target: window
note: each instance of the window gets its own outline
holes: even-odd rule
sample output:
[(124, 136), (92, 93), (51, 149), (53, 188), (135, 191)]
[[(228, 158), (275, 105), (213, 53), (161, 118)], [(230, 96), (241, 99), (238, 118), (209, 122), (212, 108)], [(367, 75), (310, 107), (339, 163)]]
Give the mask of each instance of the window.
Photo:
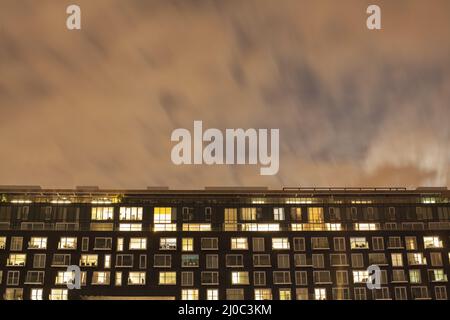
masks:
[(194, 214), (194, 208), (190, 207), (183, 207), (182, 210), (182, 217), (183, 221), (188, 221), (193, 220)]
[(8, 271), (7, 275), (7, 279), (6, 284), (9, 286), (15, 286), (19, 285), (20, 273), (19, 271)]
[(291, 215), (291, 220), (296, 221), (301, 221), (302, 219), (302, 212), (300, 207), (292, 207), (290, 211)]
[(225, 208), (224, 213), (224, 219), (225, 223), (224, 230), (227, 231), (237, 231), (237, 209), (235, 208)]
[(314, 291), (314, 299), (317, 300), (326, 300), (327, 298), (326, 289), (324, 288), (315, 288)]
[(367, 283), (368, 277), (368, 272), (367, 270), (363, 270), (355, 271), (354, 269), (353, 274), (353, 281), (355, 284), (358, 283)]
[(74, 278), (74, 274), (73, 272), (61, 271), (59, 272), (58, 272), (55, 280), (55, 284), (58, 285), (66, 285), (72, 283), (73, 283)]
[(420, 287), (411, 287), (411, 296), (413, 300), (420, 299), (427, 299), (429, 298), (428, 293), (428, 288), (423, 286)]
[(137, 221), (141, 221), (142, 219), (143, 208), (141, 207), (120, 207), (119, 212), (119, 220)]
[(46, 249), (47, 247), (47, 238), (45, 237), (32, 237), (29, 242), (28, 247), (28, 249)]
[(241, 220), (246, 221), (252, 221), (257, 220), (257, 212), (256, 208), (241, 208)]
[(429, 276), (429, 280), (432, 282), (446, 282), (448, 281), (447, 276), (444, 272), (444, 270), (442, 269), (435, 269), (433, 270), (428, 270)]
[(121, 286), (122, 284), (122, 272), (115, 272), (115, 285), (117, 286)]
[(32, 289), (31, 290), (30, 299), (33, 300), (43, 300), (43, 289), (38, 289), (34, 288)]
[(354, 299), (357, 300), (365, 300), (367, 299), (366, 292), (366, 288), (362, 287), (356, 287), (358, 288), (354, 288)]
[(193, 286), (194, 282), (194, 273), (189, 271), (190, 272), (183, 271), (185, 272), (181, 272), (181, 286)]
[(154, 210), (154, 230), (157, 231), (175, 231), (176, 229), (176, 224), (172, 224), (172, 220), (176, 220), (171, 218), (175, 218), (176, 214), (174, 209), (173, 211), (171, 207), (155, 207)]
[(290, 248), (290, 246), (288, 238), (272, 238), (272, 249), (277, 250), (291, 249)]
[(94, 241), (94, 250), (111, 250), (112, 248), (112, 238), (100, 237), (96, 237)]
[(104, 268), (106, 269), (111, 268), (111, 256), (112, 255), (109, 254), (105, 255), (104, 260)]
[(406, 249), (409, 250), (417, 250), (417, 242), (416, 237), (405, 237)]
[(117, 249), (115, 249), (119, 252), (123, 251), (124, 247), (124, 238), (117, 238)]
[(206, 254), (206, 269), (218, 269), (218, 255), (213, 254), (215, 255), (208, 254), (207, 256)]
[(133, 267), (133, 255), (129, 254), (120, 254), (116, 255), (116, 267)]
[(447, 294), (446, 287), (444, 286), (436, 286), (435, 289), (435, 296), (436, 300), (447, 300)]
[(322, 254), (313, 254), (312, 257), (312, 264), (314, 268), (324, 268), (324, 255)]
[(421, 274), (420, 270), (409, 270), (409, 274), (410, 282), (413, 283), (421, 283)]
[(0, 250), (4, 250), (6, 247), (6, 237), (0, 237)]
[(193, 231), (198, 232), (211, 231), (211, 224), (202, 223), (204, 224), (198, 223), (183, 223), (182, 228), (183, 231)]
[(443, 248), (443, 243), (439, 238), (438, 236), (427, 236), (429, 237), (424, 237), (424, 247), (425, 249), (434, 248)]
[(332, 288), (332, 293), (334, 301), (335, 300), (349, 300), (350, 298), (350, 293), (348, 288)]
[[(44, 282), (44, 271), (28, 271), (26, 277), (25, 284), (41, 284), (41, 286)], [(57, 279), (58, 281), (58, 278)]]
[(176, 272), (159, 272), (159, 284), (162, 285), (175, 285), (176, 283)]
[(160, 241), (160, 245), (159, 249), (162, 250), (176, 250), (177, 246), (177, 239), (175, 238), (161, 238)]
[(80, 266), (87, 267), (97, 267), (98, 265), (98, 255), (94, 254), (82, 254), (80, 260)]
[(308, 284), (307, 275), (307, 271), (296, 271), (295, 274), (295, 283), (298, 287), (298, 285), (302, 285), (306, 286)]
[(219, 300), (219, 290), (217, 289), (207, 289), (207, 300)]
[(5, 291), (4, 299), (7, 300), (23, 300), (23, 289), (21, 288), (7, 288)]
[(353, 254), (351, 255), (352, 261), (352, 267), (355, 268), (362, 268), (364, 266), (363, 255), (361, 254)]
[(244, 290), (242, 289), (226, 289), (226, 299), (229, 300), (244, 300)]
[(119, 231), (142, 231), (142, 224), (132, 223), (120, 223), (119, 226)]
[(375, 264), (378, 265), (387, 265), (387, 261), (386, 257), (384, 253), (369, 253), (369, 265)]
[(218, 238), (201, 238), (201, 249), (204, 250), (218, 250)]
[(88, 251), (89, 249), (89, 238), (87, 237), (83, 237), (82, 240), (82, 246), (81, 250), (84, 251)]
[(212, 208), (210, 207), (206, 207), (205, 210), (205, 221), (211, 221), (212, 217)]
[(342, 253), (343, 254), (330, 254), (330, 262), (331, 266), (347, 266), (348, 264), (347, 259), (347, 255)]
[(355, 223), (354, 225), (354, 229), (358, 231), (368, 231), (379, 230), (380, 228), (379, 223)]
[(232, 284), (235, 285), (248, 285), (249, 283), (249, 274), (248, 272), (240, 271), (235, 271), (237, 272), (232, 272)]
[(432, 252), (431, 254), (430, 252), (431, 264), (433, 266), (442, 266), (443, 264), (442, 256), (440, 252)]
[(68, 289), (51, 289), (51, 292), (49, 298), (51, 300), (68, 300)]
[(407, 256), (409, 265), (426, 265), (426, 260), (423, 255), (422, 253), (408, 253)]
[(368, 249), (369, 247), (368, 243), (365, 237), (353, 237), (351, 238), (350, 239), (351, 249)]
[(130, 250), (146, 250), (147, 248), (147, 238), (130, 238), (129, 247)]
[(128, 281), (128, 285), (145, 285), (146, 281), (146, 273), (144, 272), (129, 272)]
[(272, 293), (271, 289), (256, 289), (254, 290), (255, 294), (255, 300), (272, 300)]
[(256, 254), (254, 255), (253, 256), (253, 263), (254, 267), (271, 267), (270, 255), (268, 254)]
[(201, 272), (201, 284), (204, 285), (218, 285), (219, 283), (219, 273), (216, 271), (205, 271)]
[(308, 221), (311, 223), (323, 223), (324, 221), (323, 208), (319, 207), (312, 207), (308, 208)]
[(340, 209), (339, 207), (330, 207), (329, 210), (329, 215), (330, 221), (339, 221), (341, 220)]
[(389, 237), (388, 240), (388, 248), (392, 249), (403, 248), (401, 238), (399, 237)]
[[(166, 267), (170, 268), (171, 266), (171, 255), (165, 254), (155, 254), (154, 257), (154, 267)], [(184, 260), (183, 262), (183, 267), (184, 265)]]
[(378, 251), (384, 250), (384, 241), (383, 237), (373, 237), (372, 240), (372, 249)]
[(264, 271), (254, 271), (253, 275), (254, 281), (254, 285), (257, 286), (262, 286), (266, 285), (266, 272)]
[(289, 254), (278, 254), (277, 257), (278, 267), (279, 269), (288, 268), (290, 267), (290, 263)]
[(70, 265), (71, 257), (71, 255), (69, 254), (54, 254), (51, 266), (58, 267), (62, 266), (65, 267)]
[(147, 265), (147, 255), (143, 254), (142, 254), (140, 255), (139, 256), (139, 269), (146, 269)]
[(95, 285), (109, 285), (110, 283), (110, 272), (98, 271), (94, 271), (93, 273), (92, 280), (92, 284)]
[(329, 249), (329, 245), (328, 240), (326, 237), (313, 237), (312, 239), (311, 237), (312, 249)]
[(112, 207), (92, 207), (91, 210), (91, 220), (98, 221), (106, 221), (113, 220), (113, 212), (114, 208)]
[(192, 238), (182, 238), (182, 251), (193, 251), (194, 249), (194, 239)]
[(315, 271), (313, 272), (314, 282), (316, 284), (328, 284), (332, 283), (331, 280), (331, 276), (329, 271)]
[(274, 220), (277, 221), (281, 221), (285, 220), (285, 215), (284, 208), (274, 208), (273, 210)]
[(264, 238), (252, 238), (253, 250), (255, 252), (264, 252), (265, 250), (265, 243)]
[(10, 251), (22, 251), (23, 243), (23, 238), (21, 237), (13, 237), (11, 238)]
[(299, 300), (309, 300), (308, 288), (296, 288), (296, 299)]
[(231, 238), (231, 249), (234, 250), (248, 250), (248, 245), (247, 238)]
[(346, 247), (345, 238), (341, 237), (335, 237), (334, 239), (333, 237), (334, 249), (336, 251), (345, 251), (346, 249)]
[(191, 254), (187, 255), (186, 254), (182, 255), (182, 267), (199, 267), (199, 255), (197, 254)]
[(290, 271), (274, 271), (273, 274), (273, 283), (276, 284), (291, 284)]
[(398, 300), (407, 300), (407, 292), (406, 287), (395, 287), (394, 291), (395, 299)]
[(36, 269), (45, 268), (46, 262), (46, 254), (35, 254), (33, 258), (33, 268)]
[(339, 270), (337, 271), (336, 272), (336, 284), (339, 285), (348, 285), (348, 272), (343, 270)]
[(226, 257), (226, 266), (229, 267), (242, 267), (244, 266), (243, 261), (243, 256), (239, 254), (227, 254)]
[(181, 299), (184, 300), (199, 300), (198, 289), (182, 289), (182, 295)]
[(77, 238), (73, 237), (61, 237), (58, 245), (58, 249), (68, 250), (72, 250), (77, 248)]
[(305, 251), (305, 238), (301, 238), (295, 237), (294, 239), (293, 237), (294, 251)]
[(395, 267), (402, 267), (403, 265), (403, 258), (401, 253), (393, 253), (391, 254), (392, 266)]
[(7, 260), (7, 266), (25, 266), (26, 262), (26, 254), (10, 254)]

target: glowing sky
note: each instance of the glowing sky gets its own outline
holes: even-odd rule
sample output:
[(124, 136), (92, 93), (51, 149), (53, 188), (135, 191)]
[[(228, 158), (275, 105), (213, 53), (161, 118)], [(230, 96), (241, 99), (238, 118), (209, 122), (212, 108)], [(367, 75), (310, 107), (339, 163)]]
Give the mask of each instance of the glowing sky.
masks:
[[(94, 185), (113, 188), (142, 188), (148, 186), (169, 186), (175, 188), (197, 188), (214, 185), (262, 185), (274, 188), (286, 186), (391, 186), (448, 185), (450, 178), (450, 0), (430, 0), (363, 1), (237, 0), (218, 1), (196, 0), (84, 0), (70, 1), (0, 0), (0, 185), (28, 184), (46, 187), (73, 187), (77, 185)], [(280, 170), (277, 176), (259, 176), (259, 166), (174, 166), (170, 158), (172, 130), (182, 127), (192, 129), (194, 120), (202, 120), (205, 127), (224, 128), (280, 128)], [(82, 10), (82, 31), (68, 31), (65, 27), (66, 5), (78, 3)], [(368, 31), (365, 24), (367, 6), (374, 3), (382, 7), (382, 31)]]

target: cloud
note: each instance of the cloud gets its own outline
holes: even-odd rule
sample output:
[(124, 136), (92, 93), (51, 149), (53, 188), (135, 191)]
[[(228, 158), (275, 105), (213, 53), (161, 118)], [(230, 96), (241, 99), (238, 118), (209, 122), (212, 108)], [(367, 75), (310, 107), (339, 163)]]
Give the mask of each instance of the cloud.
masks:
[[(0, 3), (0, 144), (1, 153), (0, 180), (2, 184), (37, 184), (50, 187), (72, 187), (76, 185), (99, 185), (104, 187), (137, 188), (149, 185), (166, 185), (176, 188), (198, 188), (208, 185), (267, 185), (275, 188), (283, 185), (338, 186), (367, 185), (448, 185), (450, 174), (450, 142), (447, 121), (450, 115), (450, 81), (449, 2), (444, 0), (420, 1), (380, 1), (383, 17), (383, 31), (373, 33), (365, 28), (365, 1), (352, 0), (336, 5), (334, 1), (260, 0), (238, 1), (177, 0), (167, 1), (78, 0), (82, 10), (82, 32), (70, 32), (65, 29), (65, 3), (46, 0), (37, 2), (5, 0)], [(170, 160), (171, 131), (180, 127), (192, 128), (193, 120), (203, 120), (205, 127), (230, 128), (280, 128), (281, 141), (280, 172), (276, 177), (261, 177), (257, 167), (174, 166)]]

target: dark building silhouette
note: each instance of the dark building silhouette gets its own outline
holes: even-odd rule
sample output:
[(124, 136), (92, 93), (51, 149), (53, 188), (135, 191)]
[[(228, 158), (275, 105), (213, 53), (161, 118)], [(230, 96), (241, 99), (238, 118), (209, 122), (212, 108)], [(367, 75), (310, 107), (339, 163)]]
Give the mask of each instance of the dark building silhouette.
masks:
[[(445, 188), (420, 188), (413, 190), (398, 188), (285, 188), (281, 191), (262, 188), (206, 188), (202, 190), (170, 190), (166, 188), (150, 188), (146, 190), (103, 190), (93, 187), (80, 187), (73, 190), (45, 190), (38, 187), (1, 187), (0, 195), (0, 296), (4, 299), (252, 299), (355, 299), (448, 299), (449, 246), (450, 236), (450, 192)], [(381, 283), (379, 289), (369, 289), (367, 285), (368, 273), (367, 268), (372, 265), (379, 266)], [(79, 266), (81, 289), (67, 289), (76, 273), (66, 271), (68, 266)]]

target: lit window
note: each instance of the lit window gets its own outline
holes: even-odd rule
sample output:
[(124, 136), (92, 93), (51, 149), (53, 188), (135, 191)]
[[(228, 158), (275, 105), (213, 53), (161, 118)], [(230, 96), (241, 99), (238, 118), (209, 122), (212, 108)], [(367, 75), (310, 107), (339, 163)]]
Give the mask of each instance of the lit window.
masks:
[(147, 238), (130, 238), (129, 247), (130, 250), (146, 250), (147, 246)]
[(281, 221), (285, 220), (285, 215), (284, 208), (274, 208), (273, 210), (274, 220), (277, 221)]
[(122, 284), (122, 272), (115, 272), (115, 285), (117, 286), (121, 286)]
[(183, 223), (182, 228), (183, 231), (198, 231), (196, 232), (205, 231), (211, 231), (211, 224), (207, 224), (191, 223)]
[(270, 289), (255, 289), (255, 300), (272, 300), (272, 290)]
[(94, 254), (82, 254), (80, 260), (80, 266), (87, 267), (96, 267), (98, 264), (98, 255)]
[(327, 299), (326, 290), (325, 288), (315, 288), (314, 291), (314, 296), (315, 300), (325, 300)]
[(6, 247), (6, 237), (0, 237), (0, 250), (4, 250)]
[(409, 270), (409, 275), (411, 284), (412, 283), (421, 283), (421, 274), (420, 270)]
[(231, 249), (234, 250), (248, 250), (248, 243), (247, 238), (231, 238)]
[(78, 248), (77, 247), (77, 238), (73, 237), (61, 237), (59, 242), (58, 245), (58, 249), (70, 250)]
[(51, 289), (51, 292), (49, 298), (51, 300), (68, 300), (68, 290), (66, 289)]
[(114, 220), (113, 219), (113, 212), (114, 208), (112, 207), (92, 207), (91, 210), (91, 220), (100, 221)]
[(146, 276), (145, 272), (129, 272), (128, 281), (128, 285), (145, 285), (146, 281)]
[(271, 223), (242, 223), (241, 226), (241, 231), (259, 231), (263, 232), (272, 231), (278, 231), (280, 230), (280, 226), (279, 224)]
[(257, 220), (257, 212), (256, 208), (241, 208), (241, 220), (246, 221), (252, 221)]
[(323, 208), (319, 207), (309, 207), (308, 210), (308, 222), (313, 223), (323, 223), (324, 221)]
[(32, 300), (43, 300), (43, 289), (31, 289), (31, 293), (30, 298)]
[(235, 285), (248, 285), (249, 283), (249, 273), (247, 272), (240, 271), (238, 272), (232, 272), (232, 284)]
[(119, 231), (142, 231), (142, 224), (136, 223), (120, 223), (119, 226)]
[(176, 272), (160, 272), (159, 275), (159, 284), (162, 285), (175, 285), (176, 283)]
[(74, 283), (73, 282), (75, 276), (74, 272), (61, 271), (57, 273), (57, 274), (55, 282), (56, 285), (66, 285), (72, 283)]
[(120, 207), (120, 212), (119, 219), (122, 220), (138, 221), (142, 220), (143, 207)]
[(105, 255), (104, 260), (104, 265), (105, 269), (107, 269), (111, 267), (111, 255), (107, 254), (109, 255)]
[(291, 249), (290, 248), (290, 244), (288, 238), (272, 238), (272, 249), (277, 250)]
[(28, 249), (46, 249), (47, 247), (47, 238), (45, 237), (32, 237), (29, 242)]
[(182, 238), (182, 251), (193, 251), (194, 249), (194, 239), (192, 238)]
[(217, 289), (207, 289), (207, 300), (219, 300), (219, 290)]
[(154, 223), (157, 224), (170, 224), (172, 221), (172, 208), (170, 207), (155, 207), (154, 210)]
[(368, 277), (368, 271), (366, 270), (361, 270), (357, 271), (353, 271), (353, 282), (356, 283), (367, 283)]
[(350, 238), (351, 249), (368, 249), (369, 247), (368, 241), (367, 241), (365, 237), (354, 237)]
[(391, 256), (392, 262), (392, 266), (395, 267), (402, 267), (403, 265), (403, 261), (402, 254), (400, 253), (392, 253)]
[(379, 230), (379, 224), (377, 223), (355, 223), (354, 225), (354, 229), (358, 231), (368, 231)]
[(92, 282), (92, 284), (95, 285), (109, 285), (110, 283), (110, 272), (93, 271)]
[(7, 260), (7, 266), (25, 266), (26, 260), (26, 254), (10, 254)]
[(289, 289), (279, 289), (279, 299), (282, 300), (290, 300), (292, 299), (291, 294), (291, 290)]
[(416, 237), (405, 237), (405, 242), (407, 250), (417, 250), (417, 242)]
[(184, 300), (198, 300), (199, 296), (198, 295), (198, 289), (183, 289), (182, 291), (182, 295), (181, 299)]
[(443, 243), (439, 238), (438, 236), (427, 236), (429, 237), (424, 237), (424, 245), (425, 249), (432, 248), (441, 248), (443, 247)]
[(423, 255), (422, 253), (408, 253), (407, 256), (409, 265), (425, 265), (427, 264), (426, 259)]
[(117, 250), (118, 252), (123, 251), (124, 247), (124, 239), (122, 238), (118, 238), (117, 241)]
[(175, 238), (160, 238), (160, 244), (159, 249), (162, 250), (176, 250), (177, 246), (177, 239)]

